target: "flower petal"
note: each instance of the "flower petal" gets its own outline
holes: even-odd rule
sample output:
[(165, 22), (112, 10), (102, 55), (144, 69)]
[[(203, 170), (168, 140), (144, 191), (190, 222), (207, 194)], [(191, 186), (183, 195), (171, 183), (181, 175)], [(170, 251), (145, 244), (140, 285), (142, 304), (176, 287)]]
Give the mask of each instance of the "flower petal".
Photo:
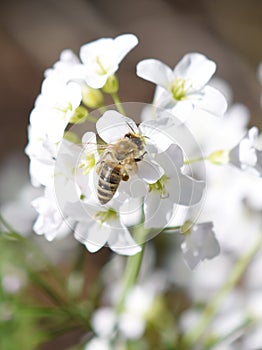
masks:
[(227, 102), (223, 94), (218, 90), (210, 86), (206, 86), (204, 89), (203, 94), (203, 98), (199, 100), (196, 100), (194, 104), (198, 108), (200, 108), (214, 115), (219, 117), (223, 116), (227, 108)]
[(138, 198), (133, 198), (126, 200), (122, 206), (120, 207), (119, 216), (120, 214), (120, 219), (123, 224), (124, 225), (129, 227), (132, 226), (138, 225), (141, 221), (142, 202), (142, 198), (140, 197)]
[(88, 86), (89, 86), (94, 89), (98, 89), (103, 87), (105, 84), (107, 80), (108, 76), (108, 74), (96, 74), (92, 72), (89, 72), (89, 73), (85, 75), (85, 80)]
[(91, 321), (93, 329), (94, 329), (95, 333), (101, 337), (102, 338), (110, 338), (114, 332), (115, 325), (117, 320), (117, 316), (113, 308), (109, 307), (103, 307), (98, 309), (93, 313)]
[(84, 349), (85, 350), (111, 350), (110, 340), (106, 338), (95, 337), (88, 341), (88, 342)]
[(189, 99), (187, 100), (179, 101), (179, 103), (175, 103), (177, 104), (172, 108), (172, 114), (177, 118), (183, 123), (193, 115), (194, 111), (194, 101), (193, 101)]
[(164, 174), (164, 171), (162, 167), (155, 161), (149, 157), (145, 157), (142, 161), (138, 163), (138, 168), (137, 175), (145, 181), (150, 184), (157, 182)]
[(183, 152), (181, 148), (176, 144), (171, 144), (168, 149), (164, 152), (160, 153), (156, 156), (156, 160), (165, 170), (165, 174), (169, 177), (173, 177), (178, 170), (184, 165), (184, 161)]
[(174, 176), (170, 181), (169, 190), (169, 194), (172, 199), (174, 203), (187, 206), (192, 206), (196, 204), (201, 200), (205, 186), (205, 181), (198, 181), (180, 173), (176, 177)]
[(165, 151), (169, 147), (171, 143), (173, 143), (171, 136), (168, 132), (173, 125), (174, 127), (174, 119), (171, 114), (167, 112), (159, 111), (156, 108), (155, 112), (157, 120), (149, 120), (144, 122), (139, 125), (140, 134), (146, 137), (146, 146), (147, 150), (151, 153), (157, 153)]
[(79, 55), (83, 63), (87, 65), (93, 61), (95, 57), (100, 57), (103, 52), (108, 50), (109, 55), (112, 48), (113, 42), (113, 38), (100, 38), (100, 39), (90, 42), (81, 46)]
[(96, 134), (93, 132), (87, 132), (83, 135), (82, 140), (82, 142), (85, 143), (96, 143)]
[(173, 205), (169, 198), (165, 199), (161, 198), (159, 193), (155, 191), (151, 191), (146, 198), (144, 203), (145, 219), (144, 226), (147, 228), (161, 228), (163, 229), (169, 222), (172, 216), (173, 210)]
[(162, 87), (166, 89), (168, 89), (169, 85), (172, 83), (174, 75), (170, 67), (158, 60), (154, 59), (145, 59), (147, 60), (140, 61), (137, 66), (137, 75), (142, 78), (149, 81), (161, 86)]
[(79, 222), (76, 227), (74, 235), (76, 239), (85, 245), (88, 250), (92, 253), (97, 251), (103, 247), (106, 243), (110, 234), (110, 228), (95, 222), (91, 225), (87, 223), (83, 222)]
[(115, 52), (115, 59), (117, 63), (120, 63), (130, 50), (131, 51), (138, 43), (138, 39), (135, 35), (131, 34), (124, 34), (115, 38), (113, 43)]
[(119, 320), (119, 328), (121, 332), (125, 337), (125, 338), (134, 340), (139, 339), (144, 336), (143, 335), (145, 330), (146, 323), (145, 316), (144, 318), (139, 315), (139, 316), (131, 312), (125, 312), (120, 315)]
[(124, 116), (116, 111), (110, 110), (105, 112), (101, 118), (97, 121), (96, 125), (97, 131), (99, 135), (104, 141), (108, 143), (112, 143), (123, 137), (126, 134), (133, 131), (138, 134), (138, 129), (136, 125), (133, 120), (129, 118)]
[(200, 88), (204, 86), (211, 78), (215, 72), (216, 68), (216, 64), (205, 56), (201, 54), (197, 53), (189, 53), (184, 56), (179, 62), (174, 69), (174, 73), (175, 77), (180, 78), (189, 79), (192, 83), (194, 88)]
[(262, 151), (256, 150), (256, 146), (258, 135), (258, 131), (257, 127), (251, 127), (246, 134), (239, 143), (231, 150), (229, 155), (230, 159), (230, 163), (239, 168), (257, 176), (261, 176), (262, 172)]
[(220, 250), (220, 247), (213, 230), (213, 224), (214, 223), (210, 222), (203, 223), (197, 224), (192, 227), (191, 232), (185, 234), (185, 239), (181, 246), (184, 258), (187, 264), (191, 269), (195, 268), (198, 263), (206, 259), (211, 259), (219, 254)]
[(118, 198), (123, 201), (121, 202), (123, 203), (125, 199), (129, 199), (133, 198), (141, 197), (145, 196), (148, 190), (147, 185), (144, 181), (135, 174), (133, 174), (128, 181), (121, 181), (118, 189), (117, 194), (122, 195), (122, 196)]
[(110, 236), (108, 240), (108, 244), (110, 248), (114, 251), (119, 254), (126, 255), (134, 255), (140, 252), (141, 251), (141, 247), (137, 244), (130, 234), (127, 228), (121, 224), (118, 220), (115, 220), (113, 225), (111, 227), (111, 231)]

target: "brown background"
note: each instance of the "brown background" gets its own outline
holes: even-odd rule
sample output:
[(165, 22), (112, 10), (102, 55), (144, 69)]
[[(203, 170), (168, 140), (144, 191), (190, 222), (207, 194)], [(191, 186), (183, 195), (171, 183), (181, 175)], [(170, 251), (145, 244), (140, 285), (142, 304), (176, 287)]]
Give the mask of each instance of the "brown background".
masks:
[(1, 120), (0, 137), (0, 160), (8, 159), (16, 150), (23, 157), (22, 164), (28, 161), (22, 153), (27, 141), (26, 130), (30, 111), (40, 88), (44, 70), (57, 60), (62, 49), (71, 47), (77, 54), (81, 44), (103, 36), (113, 36), (127, 32), (133, 32), (140, 38), (140, 45), (126, 58), (120, 69), (121, 96), (124, 101), (139, 101), (150, 102), (154, 86), (134, 76), (136, 63), (143, 58), (152, 57), (158, 58), (173, 66), (186, 53), (192, 51), (203, 52), (218, 63), (217, 75), (227, 80), (233, 88), (235, 100), (246, 104), (252, 112), (252, 123), (262, 125), (260, 103), (260, 86), (257, 79), (257, 67), (262, 58), (262, 1), (258, 0), (198, 0), (161, 0), (134, 0), (130, 1), (116, 0), (107, 1), (69, 0), (1, 0), (0, 7), (0, 115)]

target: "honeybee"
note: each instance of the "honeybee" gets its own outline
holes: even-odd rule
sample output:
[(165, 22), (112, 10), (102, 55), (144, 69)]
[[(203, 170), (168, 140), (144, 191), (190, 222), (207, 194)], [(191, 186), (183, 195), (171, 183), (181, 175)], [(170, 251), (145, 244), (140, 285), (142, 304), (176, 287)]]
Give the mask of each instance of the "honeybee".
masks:
[(97, 192), (98, 201), (103, 205), (110, 201), (116, 193), (121, 181), (128, 181), (131, 174), (137, 171), (137, 162), (142, 160), (146, 152), (144, 146), (143, 136), (138, 135), (133, 132), (129, 132), (122, 138), (118, 140), (113, 144), (106, 145), (106, 147), (97, 165), (96, 171), (98, 175)]

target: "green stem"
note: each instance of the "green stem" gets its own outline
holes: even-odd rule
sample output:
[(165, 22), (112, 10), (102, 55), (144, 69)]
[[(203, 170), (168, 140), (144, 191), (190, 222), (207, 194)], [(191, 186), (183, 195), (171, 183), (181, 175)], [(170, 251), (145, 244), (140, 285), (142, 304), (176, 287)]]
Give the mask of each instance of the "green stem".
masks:
[(122, 311), (125, 303), (126, 298), (130, 290), (134, 285), (137, 280), (139, 273), (142, 261), (144, 250), (145, 244), (143, 244), (141, 252), (140, 252), (133, 256), (128, 257), (124, 276), (122, 293), (119, 300), (119, 304), (117, 306), (117, 311), (120, 312)]
[[(145, 248), (145, 243), (143, 243), (141, 247), (141, 251), (135, 255), (131, 256), (128, 257), (125, 270), (122, 288), (122, 292), (120, 296), (118, 306), (117, 304), (116, 310), (119, 314), (123, 310), (127, 296), (130, 291), (135, 284), (137, 280), (142, 262)], [(139, 225), (136, 232), (135, 233), (135, 239), (137, 236), (141, 241), (141, 237), (145, 238), (148, 232), (143, 226), (144, 225)]]
[(233, 269), (227, 281), (226, 282), (217, 293), (212, 301), (207, 305), (202, 314), (196, 326), (187, 333), (182, 340), (183, 348), (188, 349), (194, 344), (195, 344), (208, 328), (209, 325), (215, 316), (218, 310), (225, 298), (235, 286), (238, 282), (244, 273), (250, 263), (258, 251), (261, 247), (262, 243), (262, 232), (253, 246), (243, 257), (238, 260)]
[(86, 120), (90, 122), (95, 123), (97, 122), (97, 118), (92, 116), (93, 115), (88, 114), (86, 117)]
[(226, 334), (224, 336), (220, 337), (214, 342), (211, 343), (213, 344), (208, 344), (203, 347), (203, 350), (212, 350), (214, 347), (230, 341), (230, 339), (234, 338), (234, 340), (235, 340), (241, 336), (247, 329), (253, 325), (255, 320), (251, 318), (247, 317), (247, 318), (243, 320), (241, 324), (240, 324), (232, 330), (231, 330)]
[(102, 116), (107, 110), (107, 109), (105, 105), (101, 106), (98, 108), (98, 110), (101, 114)]
[(198, 162), (207, 160), (207, 157), (196, 157), (196, 158), (184, 160), (184, 164), (187, 165), (188, 165)]
[(111, 96), (118, 110), (122, 115), (126, 115), (125, 111), (122, 105), (121, 101), (117, 92), (113, 93), (111, 93)]

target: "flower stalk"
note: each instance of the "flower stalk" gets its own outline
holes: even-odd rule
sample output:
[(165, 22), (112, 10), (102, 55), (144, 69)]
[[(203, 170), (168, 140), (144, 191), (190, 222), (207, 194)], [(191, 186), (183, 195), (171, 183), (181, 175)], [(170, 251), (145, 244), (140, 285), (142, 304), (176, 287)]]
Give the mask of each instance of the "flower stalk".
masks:
[(115, 92), (111, 94), (112, 100), (113, 98), (114, 103), (116, 106), (119, 112), (120, 113), (124, 115), (126, 115), (125, 111), (122, 104), (118, 94), (119, 93)]
[[(117, 313), (121, 313), (123, 310), (127, 296), (130, 291), (137, 281), (143, 259), (145, 248), (145, 243), (143, 243), (141, 247), (142, 248), (140, 252), (134, 255), (128, 257), (127, 260), (123, 279), (122, 286), (122, 290), (121, 294), (119, 298), (119, 302), (116, 307), (116, 309)], [(141, 223), (136, 229), (134, 236), (135, 239), (139, 238), (141, 241), (141, 237), (146, 238), (148, 231)]]

